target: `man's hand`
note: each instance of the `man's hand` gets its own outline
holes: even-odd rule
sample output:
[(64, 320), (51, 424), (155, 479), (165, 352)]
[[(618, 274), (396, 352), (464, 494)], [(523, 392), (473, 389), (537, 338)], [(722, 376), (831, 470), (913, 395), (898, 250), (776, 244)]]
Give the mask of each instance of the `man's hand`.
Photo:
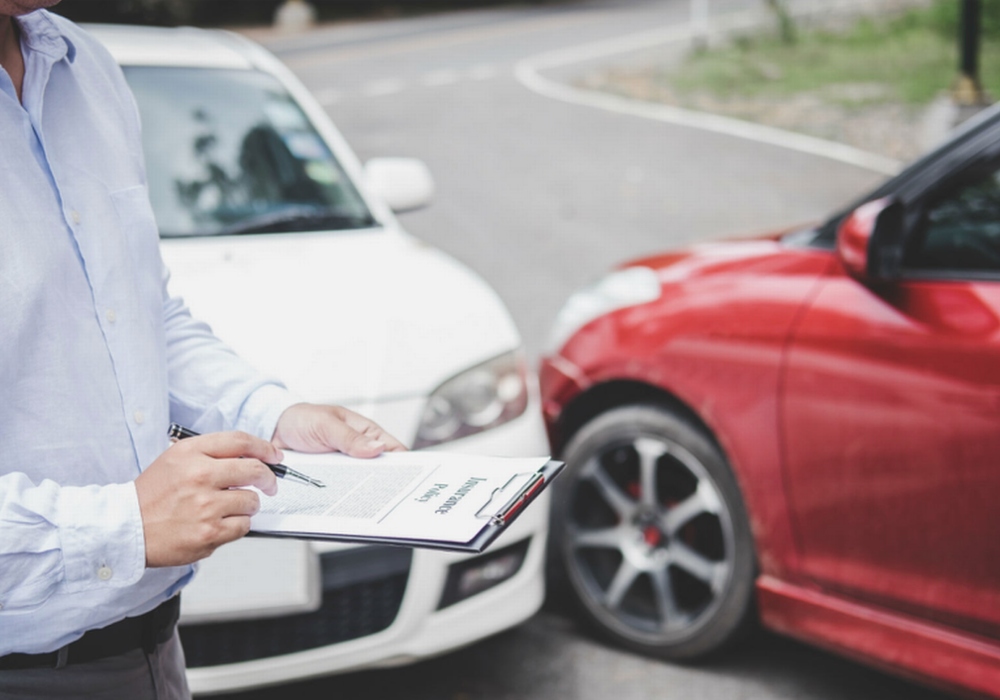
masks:
[(405, 451), (406, 447), (372, 421), (344, 407), (301, 403), (289, 407), (280, 417), (271, 441), (279, 448), (313, 453), (337, 451), (356, 457), (374, 457), (385, 451)]
[(250, 529), (250, 517), (260, 509), (259, 495), (252, 490), (232, 487), (254, 486), (270, 496), (277, 492), (276, 477), (264, 463), (277, 464), (283, 459), (280, 450), (268, 442), (237, 431), (195, 437), (175, 443), (150, 465), (135, 481), (143, 524), (147, 567), (155, 567), (187, 564), (207, 557), (220, 545), (243, 537)]

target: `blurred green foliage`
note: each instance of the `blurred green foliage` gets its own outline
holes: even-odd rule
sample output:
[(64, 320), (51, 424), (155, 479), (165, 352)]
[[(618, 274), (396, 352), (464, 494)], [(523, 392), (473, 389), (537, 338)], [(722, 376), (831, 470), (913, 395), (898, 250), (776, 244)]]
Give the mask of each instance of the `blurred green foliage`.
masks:
[[(959, 50), (958, 31), (961, 3), (954, 0), (937, 0), (930, 5), (891, 17), (867, 17), (859, 20), (846, 31), (800, 28), (793, 45), (773, 36), (738, 37), (730, 46), (694, 53), (680, 68), (666, 69), (658, 78), (679, 94), (703, 90), (721, 96), (741, 95), (761, 97), (820, 91), (824, 98), (849, 105), (896, 101), (924, 105), (951, 86), (958, 73)], [(983, 0), (980, 57), (980, 78), (984, 88), (993, 96), (1000, 95), (1000, 0)]]
[[(953, 38), (958, 36), (961, 2), (956, 0), (937, 0), (927, 9), (910, 13), (901, 18), (902, 22), (912, 21), (925, 22), (946, 37)], [(1000, 38), (1000, 0), (981, 0), (981, 23), (984, 36), (989, 35)]]
[(786, 43), (794, 43), (796, 39), (796, 28), (795, 23), (788, 6), (788, 0), (766, 0), (766, 4), (774, 15), (778, 23), (779, 31), (779, 37)]

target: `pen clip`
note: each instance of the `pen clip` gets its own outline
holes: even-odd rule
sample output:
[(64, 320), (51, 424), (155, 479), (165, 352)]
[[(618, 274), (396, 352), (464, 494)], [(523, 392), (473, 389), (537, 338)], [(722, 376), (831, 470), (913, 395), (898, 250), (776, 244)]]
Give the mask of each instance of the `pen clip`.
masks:
[(173, 442), (183, 439), (197, 436), (199, 434), (177, 423), (171, 423), (168, 429), (168, 438)]

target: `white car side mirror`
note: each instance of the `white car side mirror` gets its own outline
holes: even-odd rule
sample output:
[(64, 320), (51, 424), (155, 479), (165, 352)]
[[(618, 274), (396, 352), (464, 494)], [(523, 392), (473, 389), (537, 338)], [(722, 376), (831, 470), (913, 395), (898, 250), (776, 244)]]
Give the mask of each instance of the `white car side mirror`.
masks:
[(434, 192), (434, 180), (427, 167), (421, 160), (409, 158), (373, 158), (364, 165), (364, 178), (367, 191), (387, 204), (396, 213), (419, 209), (429, 204)]

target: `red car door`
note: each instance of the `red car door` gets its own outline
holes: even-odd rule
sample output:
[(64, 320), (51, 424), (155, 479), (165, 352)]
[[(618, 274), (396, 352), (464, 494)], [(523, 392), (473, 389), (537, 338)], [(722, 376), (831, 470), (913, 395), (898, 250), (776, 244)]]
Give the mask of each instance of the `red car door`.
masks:
[(781, 407), (786, 481), (803, 576), (826, 590), (1000, 639), (1000, 204), (1000, 180), (992, 170), (978, 168), (925, 197), (911, 247), (906, 253), (903, 280), (867, 285), (848, 276), (837, 262), (798, 325), (788, 352)]

